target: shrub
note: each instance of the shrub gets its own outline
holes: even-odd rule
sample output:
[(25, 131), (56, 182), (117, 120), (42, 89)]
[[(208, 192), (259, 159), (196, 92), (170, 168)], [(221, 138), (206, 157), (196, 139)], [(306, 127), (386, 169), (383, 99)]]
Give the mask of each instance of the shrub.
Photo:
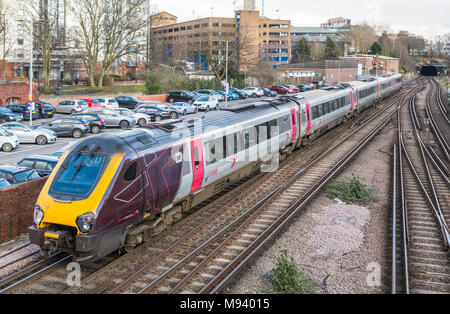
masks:
[(161, 80), (159, 72), (155, 70), (153, 70), (147, 75), (145, 85), (148, 93), (151, 94), (160, 94), (162, 88), (160, 80)]
[(286, 250), (283, 250), (277, 261), (275, 268), (271, 270), (269, 276), (274, 290), (279, 293), (302, 294), (313, 293), (316, 289), (316, 285), (312, 279), (301, 270), (299, 270), (292, 257), (288, 257)]
[(373, 190), (366, 187), (361, 181), (359, 177), (358, 177), (353, 174), (351, 178), (347, 178), (341, 181), (337, 181), (330, 184), (327, 188), (326, 193), (329, 199), (333, 199), (337, 198), (348, 204), (356, 204), (367, 203), (376, 201), (376, 197)]

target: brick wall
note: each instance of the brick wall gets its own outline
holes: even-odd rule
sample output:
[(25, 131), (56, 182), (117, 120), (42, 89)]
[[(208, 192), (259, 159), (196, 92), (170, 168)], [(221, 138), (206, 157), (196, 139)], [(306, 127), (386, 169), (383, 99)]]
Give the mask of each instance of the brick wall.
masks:
[[(4, 82), (0, 82), (0, 106), (7, 106), (7, 100), (11, 98), (20, 98), (20, 104), (24, 104), (24, 103), (28, 102), (29, 92), (29, 85), (27, 82), (11, 81)], [(37, 88), (37, 84), (35, 82), (33, 85), (33, 101), (37, 101), (39, 100)]]
[(7, 242), (15, 237), (27, 232), (28, 227), (33, 224), (33, 211), (35, 203), (47, 179), (48, 178), (42, 178), (0, 190), (0, 243)]

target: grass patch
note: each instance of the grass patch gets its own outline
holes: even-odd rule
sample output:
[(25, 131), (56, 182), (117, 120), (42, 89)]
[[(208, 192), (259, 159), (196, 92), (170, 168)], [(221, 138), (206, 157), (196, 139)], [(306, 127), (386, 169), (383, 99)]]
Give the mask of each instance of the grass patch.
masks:
[(369, 188), (363, 184), (358, 176), (352, 175), (352, 178), (346, 178), (343, 180), (334, 182), (328, 185), (326, 192), (328, 198), (333, 199), (337, 198), (348, 204), (360, 204), (374, 202), (376, 201), (376, 196), (373, 189)]
[(271, 282), (273, 290), (278, 293), (299, 294), (309, 294), (315, 292), (316, 288), (316, 284), (304, 271), (299, 269), (291, 256), (289, 258), (287, 251), (283, 250), (281, 254), (277, 260), (276, 267), (269, 272), (268, 277)]
[[(112, 86), (106, 86), (101, 89), (93, 89), (89, 86), (63, 86), (62, 91), (63, 95), (81, 95), (85, 94), (108, 93), (146, 93), (147, 91), (145, 85), (116, 85)], [(42, 94), (49, 95), (55, 95), (56, 91), (56, 88), (50, 88), (47, 90), (42, 92)]]

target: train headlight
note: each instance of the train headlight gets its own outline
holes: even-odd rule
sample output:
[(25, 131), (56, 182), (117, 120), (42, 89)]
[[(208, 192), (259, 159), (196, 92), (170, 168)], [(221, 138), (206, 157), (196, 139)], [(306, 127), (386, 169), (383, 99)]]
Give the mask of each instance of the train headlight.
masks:
[(94, 213), (90, 212), (88, 212), (76, 218), (76, 223), (78, 227), (78, 228), (82, 233), (86, 233), (89, 232), (94, 222), (95, 218), (96, 218)]
[(44, 212), (42, 210), (39, 205), (36, 205), (34, 209), (34, 216), (33, 214), (34, 224), (37, 226), (39, 226), (44, 216)]

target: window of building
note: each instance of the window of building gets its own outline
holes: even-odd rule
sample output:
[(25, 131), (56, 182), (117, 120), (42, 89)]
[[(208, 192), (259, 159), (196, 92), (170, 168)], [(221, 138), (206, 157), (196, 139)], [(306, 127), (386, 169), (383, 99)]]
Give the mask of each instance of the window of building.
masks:
[(18, 45), (23, 45), (24, 44), (24, 40), (22, 39), (18, 39), (17, 41)]

